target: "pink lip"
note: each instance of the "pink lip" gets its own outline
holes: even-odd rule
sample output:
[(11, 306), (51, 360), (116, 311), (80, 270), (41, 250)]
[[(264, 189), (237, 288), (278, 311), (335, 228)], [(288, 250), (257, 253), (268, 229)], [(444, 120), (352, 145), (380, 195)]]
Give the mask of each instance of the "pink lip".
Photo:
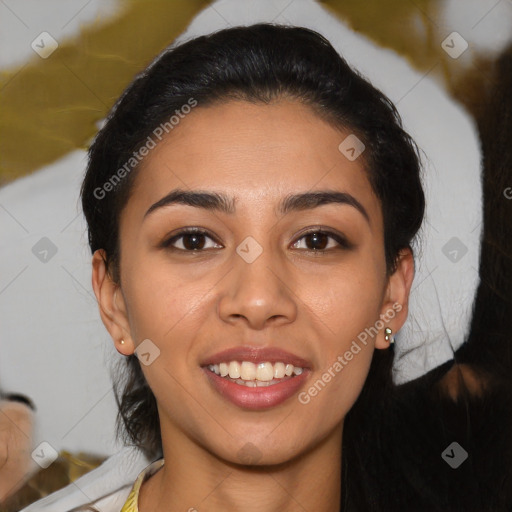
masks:
[(203, 368), (211, 385), (218, 392), (225, 398), (234, 404), (242, 408), (254, 410), (258, 410), (270, 408), (279, 405), (295, 394), (304, 383), (310, 373), (310, 370), (304, 370), (302, 374), (291, 377), (279, 383), (265, 387), (249, 387), (238, 384), (216, 374), (206, 368)]
[[(210, 383), (217, 392), (234, 404), (242, 408), (257, 410), (273, 407), (282, 403), (295, 394), (304, 383), (311, 372), (311, 362), (287, 351), (274, 347), (262, 347), (240, 346), (222, 351), (206, 358), (201, 365)], [(281, 362), (303, 368), (302, 374), (285, 379), (279, 383), (264, 387), (249, 387), (235, 383), (210, 371), (207, 366), (232, 361), (248, 361), (256, 364), (266, 362), (274, 363)]]
[(271, 347), (262, 348), (246, 346), (241, 346), (225, 350), (206, 358), (201, 364), (201, 366), (207, 366), (211, 364), (218, 364), (222, 362), (239, 361), (237, 362), (247, 361), (256, 363), (271, 362), (269, 363), (281, 362), (305, 369), (311, 369), (311, 363), (303, 358), (282, 349)]

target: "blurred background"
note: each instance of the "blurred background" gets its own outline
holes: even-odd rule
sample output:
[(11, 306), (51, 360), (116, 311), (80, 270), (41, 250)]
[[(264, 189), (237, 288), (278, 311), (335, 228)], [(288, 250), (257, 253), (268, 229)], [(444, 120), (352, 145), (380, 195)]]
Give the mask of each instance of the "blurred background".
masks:
[[(439, 328), (422, 310), (419, 296), (417, 312), (406, 329), (410, 335), (432, 331), (430, 350), (420, 348), (416, 337), (397, 369), (397, 382), (411, 380), (450, 358), (463, 339), (478, 278), (479, 239), (481, 228), (480, 152), (478, 119), (485, 107), (485, 92), (491, 87), (493, 64), (512, 42), (512, 0), (366, 0), (334, 0), (318, 2), (311, 0), (240, 1), (172, 0), (0, 0), (0, 283), (0, 390), (27, 394), (38, 408), (32, 448), (47, 443), (56, 453), (63, 450), (108, 456), (120, 449), (114, 438), (115, 406), (109, 369), (119, 356), (101, 322), (90, 282), (90, 257), (85, 226), (79, 206), (78, 193), (86, 162), (86, 150), (107, 112), (129, 82), (178, 36), (185, 37), (231, 25), (268, 21), (308, 26), (331, 35), (349, 62), (371, 78), (398, 106), (406, 125), (426, 153), (442, 189), (458, 191), (458, 207), (447, 201), (436, 203), (437, 188), (426, 186), (433, 214), (428, 219), (433, 240), (423, 248), (437, 262), (419, 270), (427, 277), (435, 270), (439, 285), (424, 283), (437, 293), (448, 278), (459, 282), (462, 300), (456, 293), (438, 296), (432, 307), (439, 313)], [(450, 334), (444, 346), (438, 342), (446, 331)], [(454, 233), (442, 231), (448, 219)], [(413, 348), (418, 357), (409, 357)]]

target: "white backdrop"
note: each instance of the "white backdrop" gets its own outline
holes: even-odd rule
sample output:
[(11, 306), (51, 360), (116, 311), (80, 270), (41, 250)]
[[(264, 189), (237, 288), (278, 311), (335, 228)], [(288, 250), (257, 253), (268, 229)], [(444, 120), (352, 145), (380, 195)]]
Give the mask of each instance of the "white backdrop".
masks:
[[(2, 263), (0, 278), (0, 385), (7, 391), (26, 393), (38, 406), (35, 446), (46, 440), (56, 449), (85, 450), (107, 455), (116, 452), (113, 434), (115, 409), (109, 374), (110, 360), (117, 355), (99, 317), (90, 282), (90, 256), (86, 240), (85, 225), (78, 206), (78, 192), (85, 165), (85, 153), (78, 150), (51, 165), (0, 189), (0, 255)], [(450, 359), (463, 340), (478, 279), (479, 241), (481, 230), (481, 198), (478, 139), (471, 120), (426, 73), (414, 71), (403, 59), (357, 35), (312, 0), (253, 1), (221, 0), (199, 14), (182, 37), (186, 38), (232, 25), (268, 21), (297, 24), (313, 28), (328, 37), (343, 56), (395, 101), (408, 129), (427, 156), (427, 218), (423, 231), (423, 255), (418, 264), (411, 300), (411, 316), (397, 337), (395, 371), (395, 382), (405, 382)], [(57, 38), (78, 31), (80, 24), (95, 19), (98, 13), (114, 12), (115, 2), (92, 1), (80, 11), (83, 2), (26, 1), (0, 3), (0, 64), (5, 67), (34, 55), (29, 43), (44, 29)], [(468, 1), (446, 2), (443, 17), (435, 22), (441, 60), (441, 42), (453, 31), (459, 31), (470, 47), (461, 58), (469, 59), (476, 47), (496, 52), (509, 40), (512, 15), (511, 2)]]

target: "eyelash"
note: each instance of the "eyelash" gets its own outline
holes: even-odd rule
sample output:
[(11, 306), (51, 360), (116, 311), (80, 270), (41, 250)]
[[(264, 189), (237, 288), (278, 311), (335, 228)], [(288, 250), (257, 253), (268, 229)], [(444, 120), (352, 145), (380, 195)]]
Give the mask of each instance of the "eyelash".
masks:
[[(179, 251), (185, 253), (197, 253), (206, 251), (211, 249), (198, 249), (190, 250), (177, 248), (172, 246), (173, 243), (187, 235), (202, 235), (212, 239), (215, 243), (219, 243), (209, 234), (209, 232), (201, 228), (186, 228), (176, 234), (162, 243), (160, 247), (173, 251)], [(318, 228), (314, 228), (301, 235), (293, 245), (294, 245), (307, 236), (313, 234), (319, 234), (326, 235), (336, 241), (341, 249), (350, 249), (354, 246), (342, 236), (334, 232)], [(298, 249), (300, 250), (320, 256), (337, 248), (331, 248), (329, 249)]]

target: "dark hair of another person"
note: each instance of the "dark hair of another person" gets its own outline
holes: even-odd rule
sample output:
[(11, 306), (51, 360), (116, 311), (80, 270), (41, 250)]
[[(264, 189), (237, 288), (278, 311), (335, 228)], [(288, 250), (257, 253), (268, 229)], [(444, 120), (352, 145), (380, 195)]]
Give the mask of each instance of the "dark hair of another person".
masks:
[[(88, 224), (88, 237), (91, 250), (105, 249), (107, 269), (116, 282), (120, 283), (119, 223), (120, 215), (129, 198), (133, 181), (139, 169), (135, 168), (101, 199), (96, 198), (94, 191), (110, 179), (147, 140), (158, 126), (166, 121), (192, 98), (197, 101), (197, 108), (234, 100), (241, 100), (258, 104), (270, 104), (283, 98), (295, 100), (309, 106), (319, 116), (347, 134), (355, 134), (366, 146), (360, 158), (371, 187), (381, 203), (384, 224), (385, 256), (388, 276), (395, 271), (400, 249), (411, 248), (423, 219), (425, 203), (421, 182), (418, 149), (409, 135), (404, 131), (399, 114), (389, 99), (349, 66), (324, 37), (310, 29), (266, 24), (259, 24), (246, 27), (234, 27), (196, 38), (166, 50), (130, 84), (116, 104), (90, 147), (88, 167), (81, 192), (83, 210)], [(391, 375), (393, 347), (388, 350), (375, 350), (369, 374), (360, 396), (345, 419), (342, 459), (343, 463), (342, 502), (356, 504), (358, 510), (385, 510), (368, 507), (377, 502), (379, 482), (368, 473), (367, 463), (372, 452), (380, 449), (378, 436), (369, 433), (381, 419), (393, 386)], [(144, 377), (135, 355), (128, 357), (114, 388), (118, 405), (118, 431), (126, 440), (154, 456), (162, 449), (156, 401)]]

